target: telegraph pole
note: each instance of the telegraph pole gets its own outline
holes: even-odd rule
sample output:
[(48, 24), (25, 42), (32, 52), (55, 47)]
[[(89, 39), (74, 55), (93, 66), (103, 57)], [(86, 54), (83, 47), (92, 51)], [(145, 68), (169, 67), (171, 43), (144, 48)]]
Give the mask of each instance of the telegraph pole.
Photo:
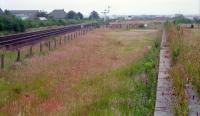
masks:
[(102, 13), (104, 16), (104, 22), (108, 21), (107, 20), (107, 14), (111, 13), (110, 12), (110, 6), (107, 6), (109, 7), (102, 12)]
[(196, 13), (198, 13), (197, 18), (198, 21), (197, 22), (198, 28), (200, 28), (200, 0), (197, 1), (199, 1), (198, 5), (199, 3), (199, 12)]
[(200, 18), (200, 0), (199, 1), (199, 20)]

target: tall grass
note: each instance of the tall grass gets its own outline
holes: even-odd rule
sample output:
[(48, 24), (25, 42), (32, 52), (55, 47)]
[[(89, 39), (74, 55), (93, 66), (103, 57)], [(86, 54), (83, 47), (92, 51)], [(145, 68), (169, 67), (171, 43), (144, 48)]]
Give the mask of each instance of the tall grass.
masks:
[[(173, 85), (173, 91), (175, 95), (174, 106), (174, 115), (183, 116), (187, 116), (188, 114), (188, 100), (185, 94), (185, 86), (188, 81), (188, 79), (191, 77), (187, 74), (189, 73), (187, 69), (188, 67), (187, 62), (192, 60), (188, 57), (192, 57), (194, 56), (189, 56), (188, 52), (195, 52), (188, 46), (190, 46), (189, 43), (196, 43), (194, 42), (187, 42), (190, 40), (185, 39), (185, 31), (182, 29), (172, 24), (168, 24), (170, 25), (167, 25), (167, 33), (170, 50), (172, 58), (172, 67), (170, 71), (170, 77), (172, 81)], [(195, 65), (196, 62), (197, 61), (193, 61)]]
[[(155, 95), (154, 90), (150, 85), (148, 86), (151, 90), (146, 90), (146, 83), (148, 82), (146, 78), (148, 76), (145, 72), (147, 72), (143, 66), (147, 67), (151, 67), (152, 64), (148, 55), (139, 63), (135, 66), (134, 71), (129, 73), (132, 69), (131, 68), (134, 63), (131, 64), (123, 69), (107, 74), (111, 70), (118, 68), (132, 61), (141, 58), (147, 49), (147, 47), (154, 38), (145, 34), (145, 38), (142, 32), (141, 37), (137, 37), (123, 34), (114, 34), (116, 39), (123, 36), (123, 38), (120, 38), (123, 43), (118, 40), (113, 40), (113, 44), (117, 44), (117, 45), (110, 47), (111, 43), (107, 41), (111, 38), (104, 41), (100, 38), (109, 38), (106, 36), (100, 36), (104, 31), (99, 34), (94, 34), (90, 36), (95, 39), (90, 39), (80, 42), (76, 41), (74, 44), (60, 50), (56, 50), (56, 54), (50, 54), (41, 58), (34, 58), (24, 62), (24, 63), (15, 70), (5, 70), (0, 73), (1, 80), (0, 83), (0, 97), (3, 101), (0, 100), (0, 112), (10, 115), (19, 113), (19, 115), (46, 115), (54, 113), (54, 109), (64, 116), (63, 112), (69, 113), (69, 111), (75, 111), (71, 113), (75, 115), (77, 114), (84, 115), (84, 113), (91, 115), (101, 113), (99, 110), (105, 111), (105, 114), (109, 115), (109, 113), (116, 114), (111, 108), (115, 106), (116, 112), (119, 108), (120, 111), (129, 111), (125, 108), (133, 109), (132, 104), (137, 103), (135, 106), (137, 111), (133, 110), (139, 115), (143, 112), (139, 110), (144, 108), (145, 114), (152, 114), (154, 106), (154, 96), (150, 95), (150, 93)], [(81, 79), (85, 80), (87, 75), (91, 79), (94, 74), (96, 76), (91, 80), (84, 81), (80, 89), (81, 93), (73, 88), (79, 85)], [(73, 109), (74, 105), (74, 100), (80, 106)], [(111, 68), (105, 69), (116, 64), (121, 64), (118, 66), (114, 66), (114, 69)], [(102, 65), (100, 68), (105, 68), (102, 71), (97, 68), (100, 66), (95, 63)], [(145, 102), (139, 97), (144, 96)], [(103, 74), (97, 78), (96, 77), (99, 73)], [(136, 107), (142, 103), (141, 108)], [(156, 46), (160, 45), (158, 41), (155, 45)], [(96, 109), (94, 112), (88, 109)], [(130, 55), (126, 52), (133, 53), (134, 57), (130, 53)], [(116, 56), (119, 55), (118, 60), (114, 56)], [(102, 107), (100, 110), (97, 106)], [(131, 61), (127, 61), (126, 59), (130, 59)], [(81, 96), (85, 96), (83, 100)], [(131, 98), (135, 98), (134, 102)], [(16, 108), (16, 112), (12, 110)], [(149, 38), (145, 39), (147, 35)], [(129, 37), (136, 37), (132, 39)], [(139, 91), (138, 93), (131, 93)], [(65, 103), (67, 105), (62, 107)], [(101, 43), (100, 41), (101, 41), (106, 43)], [(136, 48), (132, 48), (133, 45)], [(146, 62), (147, 58), (149, 62)], [(147, 91), (153, 91), (151, 92), (145, 92)], [(96, 105), (96, 108), (92, 107)], [(47, 109), (50, 107), (53, 109)], [(130, 39), (128, 42), (127, 39)], [(112, 49), (112, 51), (108, 50)], [(91, 59), (91, 61), (87, 61)]]
[(143, 116), (152, 116), (154, 112), (154, 109), (156, 97), (157, 70), (158, 62), (159, 48), (160, 42), (158, 39), (154, 44), (152, 49), (144, 56), (144, 58), (135, 63), (130, 64), (127, 66), (107, 74), (102, 75), (96, 78), (83, 81), (82, 85), (79, 87), (81, 92), (90, 99), (87, 103), (81, 102), (75, 105), (80, 106), (71, 113), (75, 115), (104, 116), (126, 115)]

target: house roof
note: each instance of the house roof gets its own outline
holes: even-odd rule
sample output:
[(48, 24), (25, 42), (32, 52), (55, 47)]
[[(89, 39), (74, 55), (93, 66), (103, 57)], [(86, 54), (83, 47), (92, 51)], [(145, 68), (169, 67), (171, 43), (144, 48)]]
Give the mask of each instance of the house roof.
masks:
[(10, 10), (11, 13), (17, 16), (22, 15), (24, 15), (30, 18), (35, 18), (36, 17), (38, 12), (40, 11), (38, 10)]
[(0, 7), (0, 14), (3, 14), (3, 11)]
[(49, 15), (53, 17), (54, 18), (61, 19), (66, 17), (66, 11), (65, 13), (64, 9), (55, 9), (57, 10), (53, 10)]

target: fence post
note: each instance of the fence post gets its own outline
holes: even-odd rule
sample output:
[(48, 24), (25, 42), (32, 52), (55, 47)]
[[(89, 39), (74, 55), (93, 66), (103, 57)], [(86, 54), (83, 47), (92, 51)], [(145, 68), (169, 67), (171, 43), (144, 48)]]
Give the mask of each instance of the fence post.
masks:
[(71, 41), (73, 39), (73, 35), (71, 33), (71, 39), (70, 37)]
[(56, 48), (57, 47), (56, 40), (55, 38), (54, 40), (54, 48)]
[(49, 52), (51, 49), (51, 41), (48, 42)]
[(60, 46), (62, 43), (62, 37), (60, 37)]
[(20, 49), (17, 49), (17, 57), (16, 61), (19, 62), (21, 61), (21, 53)]
[(68, 42), (70, 40), (70, 36), (69, 33), (67, 39), (68, 37)]
[(43, 45), (44, 44), (40, 43), (40, 52), (43, 52)]
[(29, 56), (32, 56), (33, 54), (33, 46), (31, 44), (29, 52)]
[(66, 43), (66, 36), (64, 36), (64, 43)]
[(4, 60), (5, 56), (3, 53), (1, 56), (1, 69), (4, 69), (5, 64)]

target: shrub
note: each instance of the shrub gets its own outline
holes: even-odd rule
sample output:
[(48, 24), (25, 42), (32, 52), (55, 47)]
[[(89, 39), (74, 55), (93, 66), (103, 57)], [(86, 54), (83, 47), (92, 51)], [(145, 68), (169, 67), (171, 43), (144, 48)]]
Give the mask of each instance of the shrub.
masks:
[(174, 48), (172, 52), (172, 57), (173, 61), (175, 61), (179, 55), (180, 53), (180, 48)]
[(16, 17), (9, 13), (7, 13), (3, 14), (0, 18), (0, 31), (7, 31), (12, 32), (10, 31), (19, 32), (24, 32), (26, 28), (25, 29), (25, 25), (24, 22), (20, 19)]

